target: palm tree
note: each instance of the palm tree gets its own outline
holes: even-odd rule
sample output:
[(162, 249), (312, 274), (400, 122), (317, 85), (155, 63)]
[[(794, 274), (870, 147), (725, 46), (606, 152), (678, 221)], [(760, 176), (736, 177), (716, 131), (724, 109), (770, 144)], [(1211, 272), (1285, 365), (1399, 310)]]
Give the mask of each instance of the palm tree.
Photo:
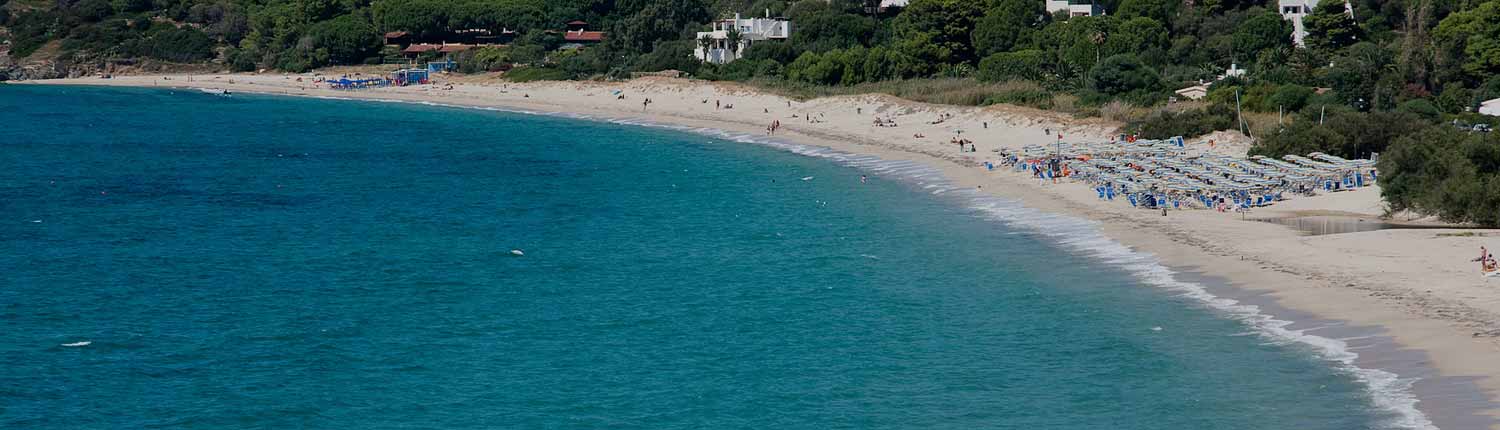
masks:
[(729, 52), (733, 54), (737, 60), (737, 57), (740, 46), (739, 45), (742, 40), (742, 34), (735, 28), (730, 28), (727, 32), (726, 39), (730, 47)]
[(715, 42), (710, 35), (706, 34), (698, 38), (698, 42), (704, 54), (703, 60), (707, 62), (711, 62), (711, 48)]

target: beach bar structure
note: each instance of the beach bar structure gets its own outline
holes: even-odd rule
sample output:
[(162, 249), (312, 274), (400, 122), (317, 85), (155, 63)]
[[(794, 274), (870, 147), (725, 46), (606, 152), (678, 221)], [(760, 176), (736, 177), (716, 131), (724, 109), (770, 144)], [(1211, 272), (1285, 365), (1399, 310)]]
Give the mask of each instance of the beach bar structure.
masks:
[(444, 61), (431, 62), (427, 63), (427, 69), (431, 72), (439, 72), (437, 73), (456, 71), (458, 64), (453, 59), (449, 58)]
[(411, 69), (404, 69), (393, 72), (393, 80), (397, 86), (402, 86), (426, 84), (430, 82), (430, 70), (426, 69), (415, 68)]

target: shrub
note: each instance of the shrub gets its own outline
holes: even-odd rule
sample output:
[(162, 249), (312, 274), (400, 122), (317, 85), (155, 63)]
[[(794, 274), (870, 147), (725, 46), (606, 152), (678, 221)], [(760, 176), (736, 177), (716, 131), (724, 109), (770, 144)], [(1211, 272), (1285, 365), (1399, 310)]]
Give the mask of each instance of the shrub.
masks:
[(1054, 95), (1035, 83), (1028, 81), (1011, 81), (1003, 84), (999, 87), (997, 93), (986, 98), (984, 102), (985, 105), (996, 104), (1009, 104), (1034, 107), (1041, 109), (1051, 109), (1053, 105)]
[(1174, 111), (1163, 109), (1155, 111), (1138, 121), (1131, 123), (1126, 127), (1149, 139), (1162, 139), (1175, 136), (1183, 136), (1187, 137), (1203, 135), (1220, 130), (1233, 129), (1237, 126), (1233, 109), (1223, 104), (1212, 104), (1207, 107), (1180, 111)]
[(1302, 119), (1295, 121), (1278, 132), (1260, 137), (1259, 143), (1250, 149), (1252, 154), (1280, 157), (1289, 154), (1305, 155), (1311, 152), (1322, 152), (1347, 158), (1368, 158), (1372, 153), (1383, 152), (1392, 141), (1430, 123), (1413, 113), (1396, 111), (1367, 113), (1338, 109), (1329, 111), (1322, 124), (1318, 123), (1318, 112), (1305, 112)]
[(1397, 139), (1390, 146), (1390, 150), (1382, 155), (1378, 166), (1381, 174), (1382, 195), (1394, 210), (1410, 210), (1437, 215), (1445, 221), (1471, 223), (1489, 227), (1500, 226), (1500, 133), (1463, 133), (1451, 127), (1436, 125)]
[(236, 49), (232, 49), (225, 53), (232, 71), (237, 72), (246, 72), (255, 71), (257, 67), (255, 59), (254, 53), (247, 50)]
[(1307, 105), (1308, 101), (1314, 94), (1314, 90), (1311, 88), (1293, 84), (1280, 86), (1267, 100), (1272, 107), (1278, 106), (1288, 111), (1298, 111)]
[(552, 67), (520, 67), (509, 71), (504, 74), (505, 79), (514, 82), (526, 82), (550, 80), (567, 80), (571, 77), (569, 73), (561, 69)]
[(475, 73), (495, 71), (502, 71), (508, 68), (511, 63), (509, 47), (484, 47), (463, 52), (456, 57), (460, 73)]
[(1402, 103), (1399, 107), (1400, 111), (1414, 114), (1430, 121), (1434, 121), (1439, 120), (1441, 113), (1435, 104), (1425, 99), (1413, 99)]
[(1107, 58), (1094, 67), (1091, 72), (1091, 87), (1101, 93), (1112, 95), (1121, 95), (1136, 92), (1152, 92), (1160, 90), (1161, 84), (1160, 77), (1155, 70), (1146, 65), (1133, 55), (1129, 54), (1118, 54)]
[(144, 45), (145, 55), (151, 57), (174, 62), (195, 62), (202, 61), (212, 58), (214, 54), (214, 41), (205, 34), (195, 29), (186, 28), (170, 28), (154, 33)]
[(1013, 80), (1020, 80), (1041, 81), (1045, 76), (1048, 65), (1046, 59), (1045, 53), (1039, 50), (1025, 50), (1023, 51), (996, 53), (987, 57), (980, 62), (979, 70), (977, 75), (980, 80), (991, 82), (1003, 82)]

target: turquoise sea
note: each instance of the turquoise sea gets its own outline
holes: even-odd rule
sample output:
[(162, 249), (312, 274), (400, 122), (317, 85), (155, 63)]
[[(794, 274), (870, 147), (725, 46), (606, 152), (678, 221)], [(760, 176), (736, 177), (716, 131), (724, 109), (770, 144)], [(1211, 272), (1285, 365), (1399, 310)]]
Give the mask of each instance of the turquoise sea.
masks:
[(392, 103), (242, 95), (225, 98), (183, 90), (0, 86), (0, 429), (231, 428), (262, 429), (500, 428), (779, 429), (1394, 429), (1426, 426), (1394, 382), (1349, 366), (1338, 350), (1305, 342), (1241, 306), (1218, 302), (1149, 260), (1090, 232), (1088, 225), (952, 189), (927, 168), (726, 134), (541, 115)]

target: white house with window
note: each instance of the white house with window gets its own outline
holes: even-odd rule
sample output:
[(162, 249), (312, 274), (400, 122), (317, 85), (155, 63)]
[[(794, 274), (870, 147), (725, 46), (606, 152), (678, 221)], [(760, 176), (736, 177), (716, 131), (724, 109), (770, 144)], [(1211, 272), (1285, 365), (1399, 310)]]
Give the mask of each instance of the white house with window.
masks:
[(1066, 12), (1070, 16), (1074, 17), (1079, 16), (1093, 16), (1104, 15), (1104, 11), (1102, 6), (1090, 0), (1045, 0), (1045, 6), (1048, 13)]
[[(713, 21), (711, 31), (697, 33), (696, 39), (698, 43), (693, 55), (702, 61), (719, 64), (731, 62), (739, 58), (749, 46), (759, 41), (772, 40), (783, 40), (789, 38), (791, 27), (790, 21), (783, 18), (771, 18), (767, 10), (767, 17), (742, 19), (738, 13), (734, 18)], [(706, 48), (703, 44), (705, 37), (709, 42)], [(738, 40), (730, 40), (736, 35)]]

